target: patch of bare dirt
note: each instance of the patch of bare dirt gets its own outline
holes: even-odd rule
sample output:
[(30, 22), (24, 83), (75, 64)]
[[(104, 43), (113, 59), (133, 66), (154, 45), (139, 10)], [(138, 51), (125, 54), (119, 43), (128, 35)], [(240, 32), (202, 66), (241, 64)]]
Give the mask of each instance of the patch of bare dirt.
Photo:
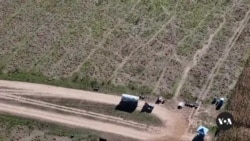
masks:
[[(179, 114), (175, 111), (169, 110), (160, 106), (156, 106), (153, 113), (164, 122), (164, 127), (158, 129), (156, 128), (145, 128), (145, 131), (141, 130), (135, 130), (135, 129), (119, 125), (120, 124), (105, 123), (99, 121), (95, 121), (88, 119), (66, 115), (58, 113), (54, 113), (49, 111), (45, 111), (25, 106), (18, 106), (7, 104), (2, 103), (1, 107), (1, 111), (27, 117), (31, 117), (37, 119), (64, 124), (88, 128), (95, 130), (113, 133), (134, 138), (139, 139), (153, 139), (158, 138), (169, 137), (181, 139), (181, 136), (176, 136), (176, 134), (182, 135), (187, 124), (186, 123), (181, 114)], [(7, 90), (1, 92), (1, 97), (3, 98), (12, 99), (20, 102), (24, 102), (36, 105), (45, 106), (48, 108), (55, 108), (63, 110), (67, 110), (69, 112), (79, 112), (84, 113), (84, 111), (72, 108), (69, 108), (62, 106), (25, 98), (21, 97), (23, 95), (41, 96), (52, 97), (68, 98), (73, 99), (80, 99), (87, 100), (95, 102), (111, 104), (115, 105), (119, 103), (121, 97), (111, 95), (88, 92), (77, 90), (63, 88), (44, 85), (19, 82), (4, 81), (0, 81), (1, 87), (16, 88), (12, 91)], [(119, 119), (114, 119), (109, 116), (109, 120), (113, 120), (118, 123), (119, 123)], [(144, 103), (140, 102), (138, 107), (142, 107)], [(132, 126), (137, 125), (141, 128), (137, 123), (131, 123)], [(89, 113), (88, 111), (87, 115), (92, 115), (95, 113)], [(98, 117), (106, 116), (104, 115), (99, 115)], [(19, 94), (19, 91), (15, 89), (21, 89)]]

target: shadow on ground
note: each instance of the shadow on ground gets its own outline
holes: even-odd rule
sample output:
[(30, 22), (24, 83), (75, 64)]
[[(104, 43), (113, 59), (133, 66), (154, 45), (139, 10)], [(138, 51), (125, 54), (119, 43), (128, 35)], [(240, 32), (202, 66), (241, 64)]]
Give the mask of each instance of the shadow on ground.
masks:
[(203, 135), (199, 135), (199, 134), (195, 136), (192, 141), (204, 141), (204, 136)]
[(125, 102), (121, 101), (119, 104), (119, 105), (116, 106), (115, 110), (123, 111), (126, 112), (131, 113), (135, 111), (137, 107), (138, 103), (136, 102)]

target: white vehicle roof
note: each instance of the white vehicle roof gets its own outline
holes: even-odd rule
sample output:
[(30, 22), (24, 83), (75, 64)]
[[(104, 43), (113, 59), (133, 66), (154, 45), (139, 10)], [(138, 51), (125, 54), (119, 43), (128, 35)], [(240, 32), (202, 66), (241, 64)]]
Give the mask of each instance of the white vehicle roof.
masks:
[(122, 99), (128, 99), (138, 101), (139, 99), (139, 97), (137, 96), (126, 94), (122, 94)]
[(220, 98), (221, 101), (224, 101), (224, 98)]
[(182, 107), (186, 104), (183, 102), (179, 102), (178, 106), (182, 106)]

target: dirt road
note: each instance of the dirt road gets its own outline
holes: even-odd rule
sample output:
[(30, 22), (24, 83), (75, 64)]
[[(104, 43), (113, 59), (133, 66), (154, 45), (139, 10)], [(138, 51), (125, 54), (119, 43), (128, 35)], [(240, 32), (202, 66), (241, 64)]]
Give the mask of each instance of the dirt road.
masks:
[[(47, 111), (26, 106), (18, 106), (5, 103), (0, 103), (0, 112), (4, 112), (32, 118), (74, 126), (82, 127), (105, 132), (112, 133), (120, 135), (137, 139), (146, 140), (172, 140), (181, 141), (182, 139), (181, 135), (183, 134), (187, 124), (180, 114), (174, 111), (165, 108), (160, 106), (156, 106), (153, 113), (163, 121), (165, 127), (151, 128), (147, 128), (142, 124), (137, 123), (130, 121), (125, 121), (119, 118), (85, 111), (80, 109), (65, 107), (65, 106), (48, 103), (41, 101), (22, 97), (20, 96), (29, 95), (43, 97), (64, 98), (73, 99), (84, 100), (101, 103), (117, 105), (120, 101), (120, 97), (112, 95), (98, 93), (78, 90), (45, 85), (41, 84), (35, 84), (22, 82), (6, 81), (0, 80), (0, 97), (6, 99), (10, 99), (24, 103), (29, 103), (29, 104), (42, 106), (48, 108), (57, 109), (68, 112), (72, 113), (76, 113), (80, 115), (85, 115), (93, 117), (92, 118), (88, 118), (73, 116), (55, 112)], [(101, 118), (103, 120), (115, 121), (113, 123), (97, 121), (93, 118)], [(139, 102), (139, 107), (143, 106), (144, 102)], [(142, 128), (139, 130), (134, 128)]]
[(57, 113), (49, 112), (42, 110), (31, 108), (23, 106), (15, 106), (8, 104), (0, 104), (0, 111), (8, 113), (16, 114), (17, 115), (26, 117), (26, 116), (37, 119), (42, 120), (50, 121), (58, 123), (70, 125), (72, 126), (83, 127), (95, 130), (101, 131), (105, 130), (105, 132), (114, 133), (114, 129), (119, 131), (119, 135), (136, 138), (139, 139), (147, 139), (151, 137), (150, 134), (136, 130), (131, 130), (130, 128), (117, 125), (103, 122), (80, 118), (76, 116), (73, 116), (62, 114)]

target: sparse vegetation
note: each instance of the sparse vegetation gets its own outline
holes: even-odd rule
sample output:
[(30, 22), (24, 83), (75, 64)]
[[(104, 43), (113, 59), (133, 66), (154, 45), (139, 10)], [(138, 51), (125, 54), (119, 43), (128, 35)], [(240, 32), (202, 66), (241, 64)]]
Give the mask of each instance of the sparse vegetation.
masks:
[(250, 137), (249, 132), (250, 134), (250, 122), (249, 124), (250, 119), (249, 115), (250, 111), (250, 105), (249, 103), (250, 97), (249, 93), (250, 89), (250, 60), (248, 60), (248, 62), (239, 80), (235, 90), (228, 105), (227, 106), (227, 110), (231, 112), (233, 115), (236, 122), (234, 127), (228, 131), (219, 133), (218, 141), (244, 141), (249, 139)]
[(141, 93), (148, 94), (150, 93), (150, 89), (145, 86), (140, 86), (132, 85), (132, 83), (129, 87), (123, 86), (115, 85), (108, 83), (102, 82), (98, 82), (98, 80), (91, 79), (87, 77), (82, 79), (78, 78), (78, 76), (73, 76), (72, 78), (56, 79), (50, 78), (42, 75), (42, 74), (31, 72), (23, 72), (16, 70), (11, 73), (0, 73), (0, 77), (1, 79), (10, 80), (22, 81), (29, 82), (39, 83), (65, 87), (78, 89), (91, 90), (91, 91), (96, 87), (98, 87), (100, 92), (115, 94), (119, 95), (123, 93), (131, 93), (135, 95), (140, 95)]
[[(45, 0), (2, 0), (0, 6), (1, 13), (0, 20), (0, 79), (23, 81), (48, 84), (79, 89), (92, 90), (98, 87), (99, 92), (115, 94), (128, 93), (136, 95), (144, 94), (161, 95), (167, 98), (177, 97), (189, 101), (195, 101), (201, 99), (206, 102), (206, 98), (216, 96), (228, 96), (235, 85), (249, 55), (249, 49), (250, 43), (249, 0), (236, 1), (232, 0), (126, 0), (97, 0), (93, 1)], [(239, 100), (248, 99), (246, 95), (237, 95), (229, 109), (236, 112), (239, 119), (245, 116), (232, 107), (239, 105), (241, 109), (250, 110), (245, 105), (241, 105)], [(246, 117), (241, 124), (246, 126), (250, 124)], [(245, 127), (239, 127), (242, 133)]]
[(39, 121), (28, 119), (23, 118), (9, 115), (2, 115), (1, 113), (0, 118), (0, 127), (3, 129), (7, 129), (3, 131), (2, 130), (0, 134), (2, 137), (0, 140), (10, 140), (16, 136), (18, 136), (18, 134), (12, 134), (12, 131), (17, 128), (29, 128), (31, 131), (37, 129), (35, 130), (40, 130), (45, 132), (45, 136), (48, 135), (66, 137), (70, 138), (73, 137), (72, 140), (73, 141), (78, 141), (82, 140), (95, 141), (98, 139), (97, 132), (89, 131), (91, 130), (81, 129), (73, 129), (68, 127), (64, 127), (59, 125), (56, 125), (51, 123), (47, 123)]
[[(249, 40), (248, 42), (249, 32), (249, 28), (248, 15), (247, 11), (242, 9), (245, 5), (246, 1), (242, 1), (242, 2), (239, 6), (231, 8), (230, 3), (229, 2), (228, 7), (223, 6), (215, 8), (215, 10), (207, 18), (215, 22), (211, 23), (206, 21), (202, 23), (209, 27), (207, 30), (210, 30), (207, 35), (204, 34), (199, 29), (196, 38), (196, 32), (190, 41), (200, 39), (203, 34), (205, 39), (201, 42), (197, 44), (197, 49), (203, 47), (208, 47), (203, 56), (199, 60), (194, 68), (191, 69), (186, 81), (191, 83), (185, 83), (180, 93), (183, 94), (183, 98), (188, 98), (191, 93), (194, 97), (198, 97), (205, 94), (204, 99), (213, 96), (225, 96), (229, 94), (238, 78), (243, 68), (242, 66), (242, 62), (246, 62), (247, 58), (249, 55), (249, 49), (245, 46), (249, 46)], [(220, 15), (212, 14), (214, 12), (218, 13), (220, 8), (225, 10), (225, 13)], [(243, 29), (242, 31), (238, 21), (242, 21), (245, 19), (247, 24), (243, 24)], [(188, 51), (183, 51), (192, 56), (196, 53), (195, 49), (193, 53), (188, 53)], [(239, 13), (244, 15), (239, 18)], [(215, 34), (210, 34), (212, 29)], [(235, 34), (239, 30), (241, 34)], [(208, 39), (212, 37), (212, 41)]]
[[(3, 1), (0, 8), (4, 10), (4, 15), (1, 17), (3, 22), (0, 27), (1, 46), (2, 50), (0, 56), (1, 79), (8, 79), (52, 84), (57, 85), (91, 90), (90, 84), (94, 81), (101, 83), (101, 92), (118, 93), (124, 92), (160, 94), (170, 99), (175, 92), (175, 83), (179, 81), (182, 72), (185, 67), (182, 63), (191, 60), (197, 49), (201, 49), (210, 35), (216, 30), (226, 14), (226, 29), (230, 29), (234, 28), (236, 21), (241, 19), (232, 20), (238, 15), (236, 14), (247, 1), (244, 0), (236, 6), (232, 8), (233, 2), (225, 0), (217, 1), (183, 1), (163, 0), (149, 1), (145, 0), (137, 1), (130, 0), (124, 1), (113, 0), (109, 1), (102, 0), (96, 1), (77, 1), (73, 2), (67, 1), (55, 1), (51, 2), (47, 0), (39, 1), (22, 1), (12, 0), (10, 1)], [(189, 86), (184, 86), (183, 95), (188, 94), (198, 86), (203, 84), (203, 79), (197, 75), (201, 75), (206, 76), (214, 63), (219, 57), (218, 53), (208, 52), (206, 56), (213, 56), (210, 58), (202, 59), (199, 64), (193, 71), (197, 76), (188, 78)], [(222, 51), (231, 34), (227, 34), (226, 30), (221, 30), (215, 37), (210, 47), (209, 51), (219, 47)], [(233, 51), (239, 54), (243, 54), (246, 49)], [(245, 6), (240, 14), (244, 15), (247, 7)], [(203, 67), (203, 63), (212, 65)], [(164, 65), (167, 69), (163, 75)], [(181, 60), (176, 60), (175, 54)], [(215, 44), (220, 41), (220, 45)], [(28, 73), (33, 73), (32, 77)]]
[[(139, 111), (134, 111), (133, 113), (129, 113), (121, 111), (114, 109), (117, 107), (114, 105), (103, 104), (86, 101), (78, 100), (70, 99), (72, 100), (66, 99), (57, 99), (42, 97), (40, 97), (39, 100), (66, 106), (68, 107), (72, 107), (85, 110), (102, 114), (111, 115), (111, 116), (123, 118), (123, 119), (128, 120), (134, 121), (140, 123), (146, 124), (149, 126), (159, 126), (163, 125), (162, 121), (160, 119), (153, 115), (148, 113), (142, 113)], [(37, 97), (34, 98), (37, 99)]]

